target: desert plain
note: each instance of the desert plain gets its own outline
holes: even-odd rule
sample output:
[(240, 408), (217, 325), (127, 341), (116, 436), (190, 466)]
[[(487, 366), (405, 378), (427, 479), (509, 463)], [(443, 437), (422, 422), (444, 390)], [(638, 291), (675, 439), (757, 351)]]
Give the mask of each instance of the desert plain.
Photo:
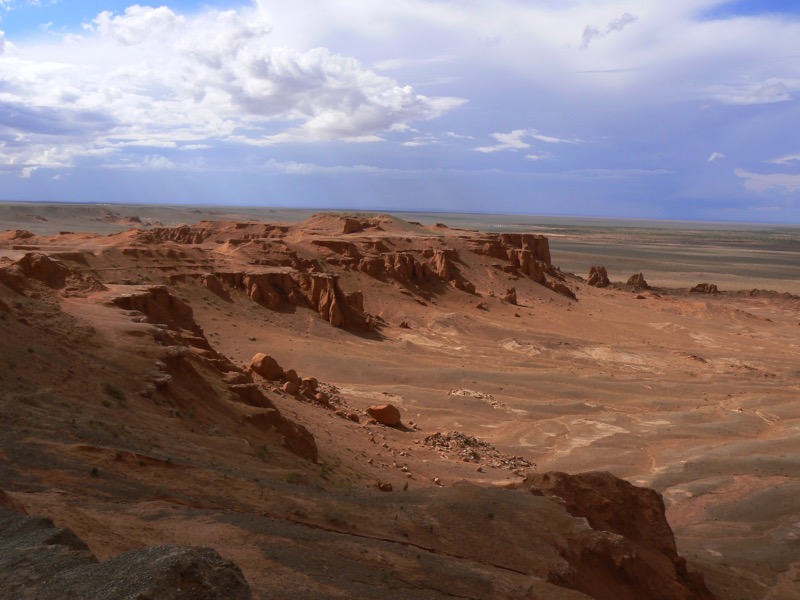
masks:
[[(2, 504), (75, 532), (100, 563), (132, 550), (164, 544), (210, 547), (240, 568), (254, 598), (712, 598), (740, 600), (800, 598), (800, 229), (678, 223), (576, 221), (479, 215), (396, 215), (255, 209), (5, 203), (0, 206), (0, 487)], [(30, 589), (46, 598), (47, 580), (18, 573), (5, 592)], [(399, 409), (400, 424), (382, 425), (385, 404)]]

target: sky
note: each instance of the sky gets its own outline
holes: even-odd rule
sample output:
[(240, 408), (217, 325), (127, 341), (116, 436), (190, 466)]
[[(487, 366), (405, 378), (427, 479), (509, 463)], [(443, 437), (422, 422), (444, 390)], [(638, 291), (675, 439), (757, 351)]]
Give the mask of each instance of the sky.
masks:
[(800, 223), (800, 2), (771, 0), (391, 0), (215, 0), (147, 5), (109, 0), (0, 0), (0, 200), (239, 205), (376, 210), (444, 211), (726, 221)]

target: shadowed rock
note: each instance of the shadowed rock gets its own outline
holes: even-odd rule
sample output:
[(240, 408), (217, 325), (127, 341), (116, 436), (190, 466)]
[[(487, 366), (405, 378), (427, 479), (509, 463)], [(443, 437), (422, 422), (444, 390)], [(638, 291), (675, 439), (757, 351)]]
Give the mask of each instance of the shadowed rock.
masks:
[(649, 286), (644, 277), (642, 273), (638, 273), (631, 276), (627, 281), (627, 285), (635, 288), (642, 289), (649, 289)]
[(68, 529), (57, 528), (49, 519), (28, 517), (0, 508), (0, 598), (28, 598), (40, 600), (61, 600), (97, 598), (112, 600), (155, 598), (162, 600), (250, 600), (252, 596), (249, 586), (238, 566), (223, 559), (214, 549), (171, 545), (155, 546), (128, 552), (99, 563), (84, 542)]
[(588, 279), (588, 285), (600, 288), (607, 287), (610, 283), (606, 268), (603, 266), (591, 266)]
[(700, 283), (691, 288), (690, 293), (712, 294), (716, 294), (720, 292), (719, 291), (716, 284), (706, 283)]

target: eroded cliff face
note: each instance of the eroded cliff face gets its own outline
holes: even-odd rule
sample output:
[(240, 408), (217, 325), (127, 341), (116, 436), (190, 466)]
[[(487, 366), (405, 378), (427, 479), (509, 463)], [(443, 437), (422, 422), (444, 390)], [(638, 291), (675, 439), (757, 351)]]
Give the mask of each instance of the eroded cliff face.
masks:
[[(142, 590), (166, 598), (186, 597), (186, 568), (195, 598), (249, 597), (233, 561), (240, 565), (257, 598), (285, 597), (510, 598), (705, 599), (713, 597), (678, 555), (660, 495), (607, 474), (536, 473), (532, 461), (522, 459), (466, 462), (424, 443), (431, 434), (418, 421), (453, 406), (453, 423), (460, 421), (464, 404), (482, 405), (486, 421), (508, 409), (489, 395), (463, 388), (428, 407), (424, 399), (405, 403), (412, 409), (381, 425), (370, 410), (396, 399), (375, 376), (370, 361), (390, 347), (398, 358), (387, 372), (401, 387), (431, 365), (416, 355), (434, 347), (461, 360), (475, 314), (508, 309), (512, 324), (532, 304), (566, 312), (573, 304), (551, 288), (578, 286), (552, 266), (546, 238), (540, 236), (472, 233), (378, 218), (340, 218), (321, 215), (294, 227), (249, 223), (212, 223), (125, 233), (99, 239), (15, 237), (32, 247), (0, 266), (0, 359), (8, 368), (1, 372), (0, 503), (68, 525), (86, 542), (44, 523), (47, 535), (69, 543), (34, 550), (37, 573), (14, 571), (16, 563), (1, 559), (0, 590), (42, 592), (52, 580), (77, 593), (91, 582), (138, 569), (151, 575)], [(349, 387), (319, 376), (318, 368), (337, 377), (329, 362), (358, 373)], [(210, 545), (220, 554), (174, 547), (141, 550), (163, 544)], [(7, 557), (21, 551), (18, 539), (6, 534)], [(364, 354), (357, 362), (342, 356), (353, 346)], [(441, 386), (441, 371), (428, 376), (426, 387)], [(15, 528), (26, 529), (25, 520), (3, 516)], [(326, 348), (322, 360), (310, 360), (316, 345)], [(291, 336), (291, 344), (278, 347), (277, 336)], [(464, 483), (466, 463), (476, 483)], [(452, 345), (434, 346), (438, 334)]]

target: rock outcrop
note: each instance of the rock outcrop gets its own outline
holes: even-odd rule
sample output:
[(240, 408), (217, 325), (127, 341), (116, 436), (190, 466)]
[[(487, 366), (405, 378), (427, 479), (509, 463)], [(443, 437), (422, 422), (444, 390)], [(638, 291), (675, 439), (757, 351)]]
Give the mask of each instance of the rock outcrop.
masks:
[(650, 287), (646, 281), (642, 273), (638, 273), (631, 276), (627, 281), (626, 285), (634, 288), (635, 289), (649, 289)]
[[(660, 494), (650, 489), (638, 487), (607, 472), (592, 472), (573, 475), (559, 472), (529, 475), (523, 485), (536, 495), (554, 496), (560, 499), (569, 513), (576, 517), (584, 518), (593, 530), (612, 535), (589, 538), (592, 544), (579, 548), (570, 548), (568, 559), (577, 573), (575, 588), (600, 598), (590, 585), (594, 578), (591, 571), (604, 565), (609, 572), (604, 578), (602, 598), (646, 598), (654, 600), (681, 599), (712, 599), (712, 595), (705, 586), (702, 575), (688, 572), (685, 559), (678, 555), (673, 533), (666, 519), (664, 502)], [(571, 587), (568, 581), (563, 581), (564, 586)]]
[(603, 266), (591, 266), (587, 283), (591, 286), (602, 288), (607, 287), (610, 283), (606, 268)]
[(122, 309), (137, 311), (144, 314), (148, 322), (162, 324), (174, 330), (183, 329), (197, 333), (201, 331), (194, 319), (193, 309), (182, 300), (170, 292), (166, 286), (149, 286), (138, 291), (120, 296), (114, 299), (113, 303)]
[(515, 287), (510, 287), (512, 288), (508, 288), (504, 296), (502, 296), (502, 299), (509, 303), (513, 305), (517, 305), (517, 293)]
[(50, 287), (57, 288), (64, 287), (67, 279), (71, 273), (70, 269), (61, 261), (42, 253), (36, 252), (32, 252), (26, 254), (16, 263), (22, 275), (39, 281)]
[(4, 598), (34, 598), (38, 600), (59, 600), (73, 598), (102, 598), (106, 600), (126, 600), (132, 598), (157, 598), (161, 600), (249, 600), (253, 597), (250, 588), (238, 566), (221, 558), (215, 550), (207, 548), (167, 545), (137, 549), (99, 563), (85, 543), (68, 529), (57, 528), (49, 519), (25, 516), (0, 508), (0, 594)]
[(720, 293), (716, 284), (706, 283), (700, 283), (691, 288), (690, 293), (712, 294)]

